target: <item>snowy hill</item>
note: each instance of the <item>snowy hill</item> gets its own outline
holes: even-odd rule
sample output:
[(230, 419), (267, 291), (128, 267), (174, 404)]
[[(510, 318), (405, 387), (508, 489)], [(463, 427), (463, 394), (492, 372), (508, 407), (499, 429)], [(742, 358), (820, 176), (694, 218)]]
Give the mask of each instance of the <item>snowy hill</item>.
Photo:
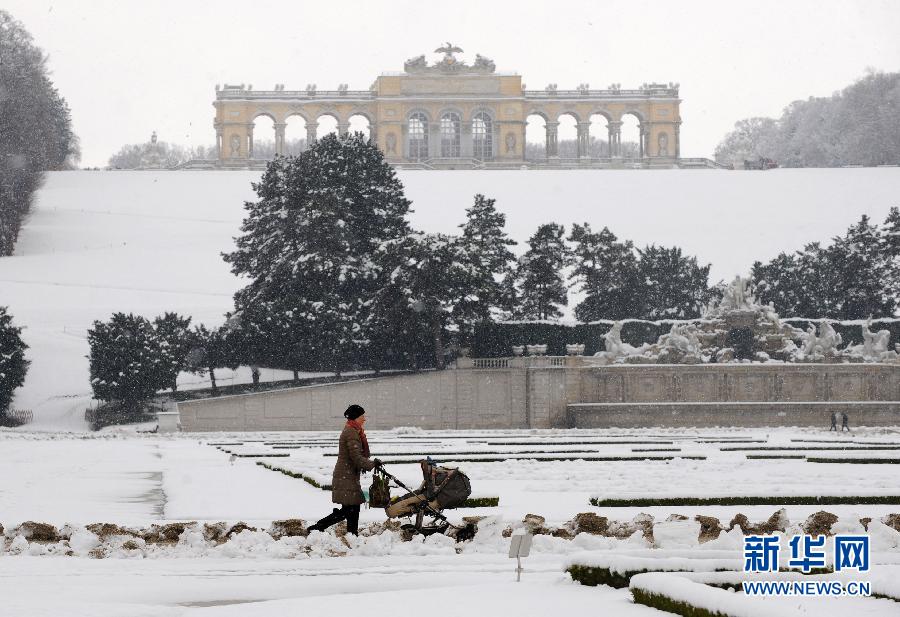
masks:
[[(197, 172), (53, 172), (39, 193), (36, 211), (23, 231), (14, 256), (0, 259), (0, 305), (8, 305), (17, 323), (24, 326), (32, 364), (25, 387), (17, 391), (15, 407), (35, 410), (35, 427), (83, 429), (82, 413), (90, 398), (85, 333), (93, 319), (105, 319), (116, 310), (153, 316), (171, 309), (217, 325), (240, 284), (219, 256), (230, 249), (243, 215), (242, 201), (254, 198), (250, 183), (259, 177), (259, 172)], [(507, 229), (516, 240), (523, 243), (541, 222), (556, 221), (567, 225), (586, 221), (598, 229), (604, 226), (639, 246), (651, 243), (680, 246), (703, 263), (711, 262), (713, 281), (748, 271), (751, 263), (843, 232), (864, 212), (881, 221), (891, 206), (900, 204), (900, 168), (818, 169), (741, 172), (685, 170), (635, 171), (404, 171), (399, 174), (413, 203), (412, 225), (427, 231), (454, 232), (477, 191), (497, 199), (497, 207), (507, 214)]]

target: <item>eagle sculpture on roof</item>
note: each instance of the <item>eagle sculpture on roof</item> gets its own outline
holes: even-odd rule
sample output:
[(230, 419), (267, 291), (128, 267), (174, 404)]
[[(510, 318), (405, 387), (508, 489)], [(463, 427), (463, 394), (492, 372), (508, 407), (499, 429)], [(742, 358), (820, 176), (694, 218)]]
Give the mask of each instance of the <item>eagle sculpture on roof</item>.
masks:
[(444, 46), (440, 47), (435, 50), (435, 53), (444, 53), (445, 55), (444, 62), (452, 62), (456, 60), (453, 56), (454, 53), (463, 53), (463, 49), (457, 46), (452, 45), (449, 41)]

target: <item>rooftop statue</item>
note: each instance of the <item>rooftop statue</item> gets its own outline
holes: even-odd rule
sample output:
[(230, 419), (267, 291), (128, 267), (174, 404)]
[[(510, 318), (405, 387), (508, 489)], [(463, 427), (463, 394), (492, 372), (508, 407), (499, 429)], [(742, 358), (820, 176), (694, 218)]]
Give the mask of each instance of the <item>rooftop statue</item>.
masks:
[(489, 74), (495, 72), (495, 62), (477, 53), (474, 64), (470, 65), (456, 57), (456, 53), (463, 53), (463, 49), (448, 42), (433, 51), (444, 54), (440, 61), (436, 62), (432, 65), (428, 64), (424, 54), (411, 58), (404, 63), (404, 72), (415, 74), (428, 73), (435, 74)]

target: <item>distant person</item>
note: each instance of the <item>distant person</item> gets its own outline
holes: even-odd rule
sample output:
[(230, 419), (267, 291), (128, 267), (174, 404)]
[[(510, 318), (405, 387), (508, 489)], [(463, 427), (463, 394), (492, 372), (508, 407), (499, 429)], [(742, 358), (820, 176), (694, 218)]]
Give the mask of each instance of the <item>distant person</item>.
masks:
[(841, 432), (845, 431), (850, 431), (849, 424), (849, 417), (847, 413), (846, 412), (842, 412), (842, 425)]
[(324, 531), (331, 526), (343, 520), (347, 520), (347, 532), (357, 536), (360, 507), (365, 501), (360, 482), (360, 473), (382, 466), (380, 459), (370, 459), (370, 451), (364, 428), (366, 420), (365, 411), (360, 405), (352, 404), (343, 414), (348, 419), (340, 435), (338, 456), (332, 477), (332, 501), (341, 506), (309, 528), (309, 531)]
[(834, 411), (831, 415), (831, 426), (830, 431), (838, 431), (837, 424), (838, 419), (838, 415), (836, 411)]

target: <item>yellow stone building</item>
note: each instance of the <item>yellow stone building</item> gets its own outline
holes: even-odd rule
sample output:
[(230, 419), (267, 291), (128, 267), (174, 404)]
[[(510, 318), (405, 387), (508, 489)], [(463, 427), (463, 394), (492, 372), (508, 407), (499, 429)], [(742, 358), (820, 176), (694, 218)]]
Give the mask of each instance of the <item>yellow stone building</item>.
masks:
[[(265, 115), (274, 123), (275, 154), (285, 154), (285, 129), (288, 118), (299, 115), (305, 123), (307, 144), (316, 140), (320, 118), (331, 115), (340, 134), (349, 131), (352, 117), (359, 117), (368, 127), (369, 137), (375, 141), (392, 164), (401, 167), (440, 168), (598, 167), (670, 167), (687, 163), (680, 158), (679, 84), (646, 84), (638, 89), (621, 89), (617, 84), (600, 91), (583, 84), (573, 90), (559, 90), (554, 83), (541, 90), (527, 90), (520, 75), (496, 72), (494, 62), (478, 54), (471, 65), (456, 57), (462, 50), (448, 43), (434, 51), (444, 55), (431, 65), (423, 55), (406, 61), (403, 73), (382, 73), (368, 90), (350, 90), (343, 84), (335, 91), (321, 91), (311, 84), (301, 91), (287, 91), (281, 83), (272, 90), (255, 90), (245, 85), (216, 87), (215, 122), (219, 166), (249, 167), (265, 164), (254, 156), (254, 122)], [(531, 116), (541, 117), (545, 128), (544, 156), (526, 160), (526, 124)], [(563, 116), (573, 117), (577, 133), (577, 153), (573, 156), (559, 157), (558, 127)], [(635, 117), (638, 123), (637, 150), (623, 157), (621, 137), (622, 120), (627, 114)], [(607, 147), (604, 156), (591, 156), (591, 117), (605, 119)]]

